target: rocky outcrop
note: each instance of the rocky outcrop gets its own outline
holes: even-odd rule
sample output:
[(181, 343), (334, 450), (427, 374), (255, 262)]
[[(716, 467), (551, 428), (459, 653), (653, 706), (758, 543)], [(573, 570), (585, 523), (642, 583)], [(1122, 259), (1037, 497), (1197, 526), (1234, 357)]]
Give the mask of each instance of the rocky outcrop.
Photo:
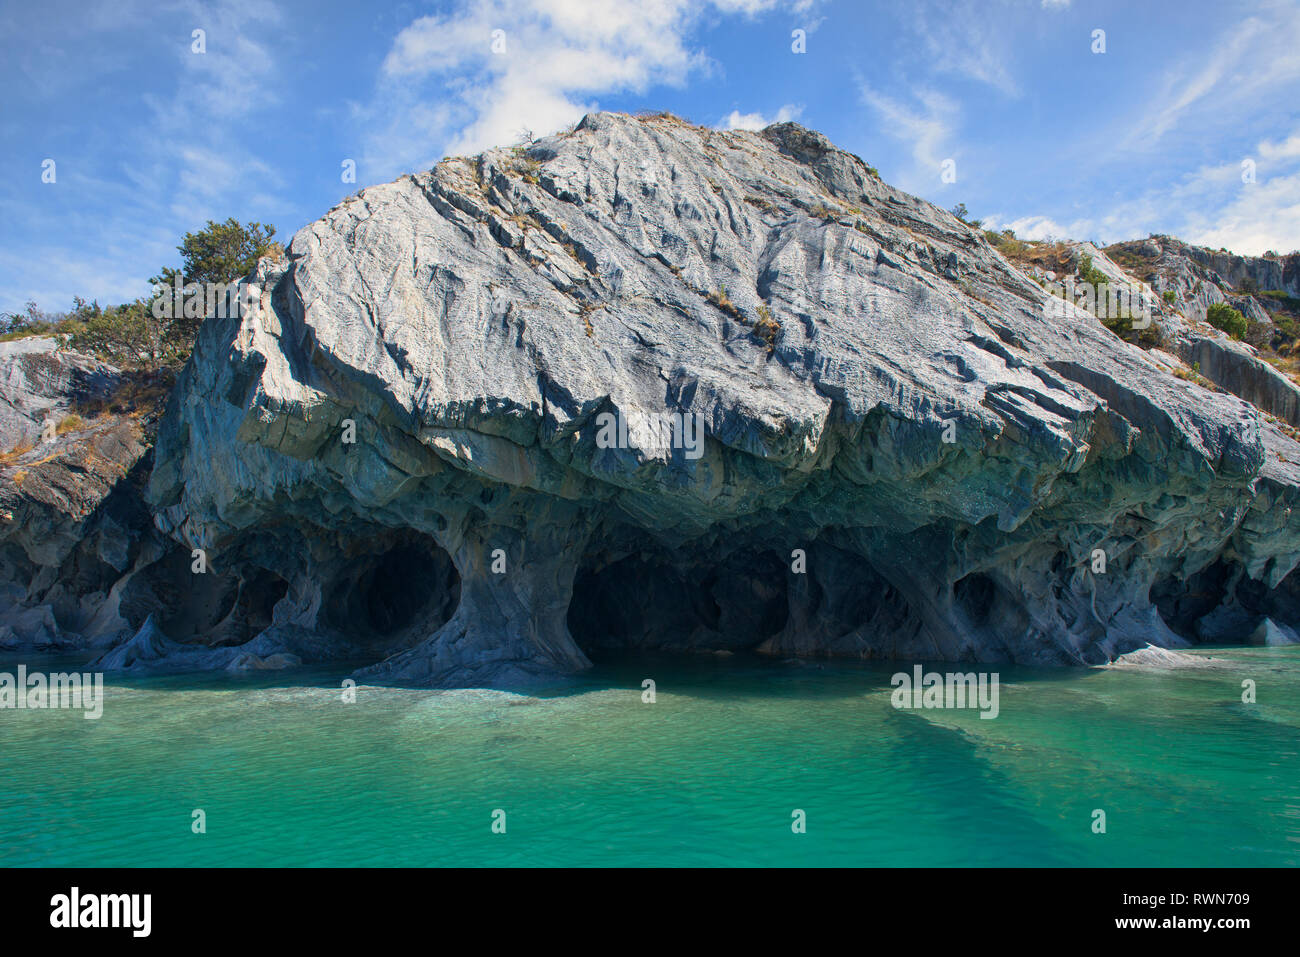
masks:
[(113, 642), (132, 626), (119, 613), (118, 583), (139, 561), (149, 564), (157, 547), (142, 544), (152, 537), (151, 520), (142, 495), (148, 472), (142, 424), (130, 416), (110, 415), (84, 419), (77, 411), (108, 396), (119, 379), (119, 371), (89, 358), (58, 348), (53, 339), (35, 338), (0, 344), (0, 396), (6, 414), (2, 423), (6, 449), (0, 456), (0, 647), (79, 648), (90, 642)]
[(1300, 295), (1300, 251), (1281, 256), (1257, 257), (1240, 256), (1226, 251), (1193, 246), (1168, 236), (1153, 236), (1147, 239), (1118, 244), (1109, 251), (1122, 256), (1129, 271), (1138, 273), (1161, 293), (1167, 290), (1175, 292), (1182, 312), (1192, 321), (1203, 321), (1209, 304), (1227, 302), (1255, 322), (1270, 322), (1268, 314), (1255, 297), (1258, 292), (1273, 291), (1295, 296)]
[(1265, 617), (1293, 626), (1290, 573), (1300, 558), (1300, 447), (1248, 402), (1176, 377), (1168, 363), (1120, 340), (1081, 308), (1062, 306), (955, 217), (883, 183), (865, 163), (794, 123), (724, 134), (672, 119), (600, 114), (521, 150), (494, 150), (362, 191), (295, 235), (284, 262), (263, 261), (247, 280), (243, 315), (206, 322), (158, 434), (148, 499), (169, 550), (133, 579), (133, 630), (101, 663), (115, 668), (272, 667), (329, 659), (361, 661), (360, 679), (436, 686), (514, 684), (579, 670), (610, 649), (647, 648), (1063, 664), (1101, 663), (1150, 644), (1170, 649), (1201, 640), (1196, 622), (1218, 608), (1244, 615), (1243, 642)]
[(0, 435), (7, 444), (6, 449), (33, 445), (40, 441), (47, 424), (57, 426), (72, 410), (75, 403), (97, 396), (102, 397), (111, 391), (118, 378), (117, 370), (93, 359), (64, 349), (51, 337), (33, 337), (0, 343)]
[(1222, 249), (1216, 250), (1193, 246), (1163, 237), (1159, 242), (1175, 256), (1183, 256), (1200, 266), (1205, 272), (1225, 281), (1237, 290), (1278, 290), (1293, 296), (1300, 296), (1300, 251), (1279, 256), (1261, 257), (1241, 256)]
[[(1099, 662), (1149, 642), (1176, 646), (1196, 637), (1170, 629), (1152, 595), (1171, 601), (1188, 574), (1222, 561), (1272, 590), (1300, 558), (1300, 528), (1291, 520), (1300, 450), (1247, 403), (1182, 381), (1076, 308), (1049, 316), (1043, 292), (954, 217), (884, 184), (860, 161), (792, 123), (754, 134), (713, 132), (665, 119), (592, 114), (573, 131), (516, 151), (491, 151), (360, 193), (296, 235), (284, 264), (263, 263), (249, 280), (258, 304), (240, 319), (207, 324), (160, 437), (152, 490), (163, 530), (221, 563), (260, 568), (288, 583), (274, 620), (307, 631), (372, 632), (387, 657), (361, 672), (373, 680), (485, 684), (575, 670), (608, 647), (653, 647), (1041, 662)], [(380, 624), (356, 601), (328, 616), (326, 597), (346, 591), (402, 535), (413, 558), (394, 569), (403, 589), (430, 600)], [(641, 425), (673, 413), (703, 423), (700, 454)], [(602, 414), (631, 425), (622, 448), (601, 445)], [(368, 553), (339, 565), (328, 542), (370, 540)], [(455, 572), (419, 589), (409, 576), (448, 565)]]
[(1219, 254), (1164, 237), (1154, 237), (1149, 240), (1118, 244), (1105, 252), (1088, 243), (1073, 244), (1076, 263), (1086, 255), (1109, 281), (1149, 288), (1152, 317), (1161, 345), (1200, 377), (1294, 427), (1300, 427), (1300, 389), (1294, 381), (1264, 360), (1255, 346), (1234, 340), (1204, 320), (1210, 304), (1225, 302), (1243, 313), (1253, 329), (1273, 329), (1273, 319), (1254, 296), (1235, 292), (1221, 274), (1212, 271), (1209, 264), (1219, 263), (1241, 282), (1253, 276), (1280, 282), (1285, 273), (1281, 268), (1300, 256), (1276, 260)]
[(1300, 428), (1300, 388), (1288, 377), (1261, 359), (1252, 348), (1233, 342), (1224, 335), (1192, 335), (1183, 336), (1178, 343), (1180, 356), (1199, 373), (1223, 389), (1248, 401), (1263, 411)]

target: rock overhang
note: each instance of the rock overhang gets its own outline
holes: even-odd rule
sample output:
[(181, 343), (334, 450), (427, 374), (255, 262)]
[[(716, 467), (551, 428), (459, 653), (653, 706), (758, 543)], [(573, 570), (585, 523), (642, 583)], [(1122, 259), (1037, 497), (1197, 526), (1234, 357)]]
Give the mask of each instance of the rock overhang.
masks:
[[(793, 123), (754, 133), (720, 133), (665, 119), (592, 113), (570, 132), (516, 151), (494, 150), (360, 192), (296, 235), (282, 263), (263, 262), (247, 281), (259, 294), (240, 318), (207, 323), (161, 437), (152, 491), (162, 530), (195, 546), (252, 550), (266, 523), (288, 523), (306, 540), (348, 523), (428, 534), (450, 557), (463, 581), (457, 615), (374, 675), (437, 684), (582, 666), (565, 619), (576, 573), (620, 561), (636, 534), (663, 564), (725, 563), (727, 554), (821, 551), (826, 568), (811, 573), (822, 593), (798, 598), (830, 605), (849, 555), (866, 564), (907, 606), (896, 641), (860, 621), (812, 646), (788, 624), (760, 644), (805, 653), (881, 650), (1060, 661), (1096, 661), (1146, 641), (1178, 643), (1148, 599), (1153, 581), (1230, 556), (1280, 583), (1300, 550), (1300, 529), (1273, 514), (1295, 499), (1294, 475), (1266, 465), (1266, 449), (1295, 446), (1240, 399), (1198, 391), (1073, 307), (1048, 315), (1044, 293), (952, 215), (884, 185), (861, 161)], [(656, 448), (599, 448), (600, 415), (699, 414), (706, 437), (698, 459)], [(1112, 555), (1106, 577), (1087, 571), (1096, 548)], [(288, 580), (320, 573), (310, 561), (279, 569)], [(285, 612), (305, 628), (315, 624), (310, 608)], [(980, 595), (981, 616), (964, 609), (962, 596)], [(790, 617), (819, 632), (807, 607)], [(506, 573), (491, 572), (493, 553), (505, 555)]]

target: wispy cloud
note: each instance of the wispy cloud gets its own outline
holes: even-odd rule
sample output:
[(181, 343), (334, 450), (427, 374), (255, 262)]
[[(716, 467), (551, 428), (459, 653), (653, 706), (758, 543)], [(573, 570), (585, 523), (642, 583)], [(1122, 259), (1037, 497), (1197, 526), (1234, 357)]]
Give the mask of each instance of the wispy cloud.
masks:
[[(169, 93), (145, 97), (153, 115), (149, 131), (155, 176), (171, 181), (169, 215), (188, 221), (198, 216), (213, 215), (222, 197), (283, 182), (270, 166), (257, 155), (258, 142), (239, 135), (240, 120), (276, 103), (284, 50), (273, 51), (263, 36), (268, 28), (283, 25), (285, 16), (275, 3), (222, 0), (214, 3), (187, 2), (181, 5), (194, 30), (202, 30), (202, 52), (195, 51), (196, 38), (173, 45), (176, 84)], [(195, 131), (231, 131), (233, 135), (216, 137), (195, 135)]]
[[(376, 95), (370, 105), (356, 105), (353, 115), (367, 131), (365, 156), (369, 173), (381, 178), (405, 170), (429, 166), (445, 154), (463, 154), (517, 141), (523, 129), (542, 135), (570, 125), (596, 107), (599, 94), (642, 93), (656, 86), (681, 88), (692, 74), (708, 70), (710, 59), (690, 43), (690, 33), (705, 13), (753, 16), (781, 7), (779, 0), (711, 0), (711, 4), (681, 0), (609, 0), (595, 5), (571, 0), (463, 0), (452, 12), (419, 18), (399, 33), (384, 61)], [(784, 4), (791, 9), (808, 9), (811, 3)]]
[(738, 110), (733, 110), (718, 122), (718, 128), (729, 130), (743, 130), (758, 131), (774, 123), (786, 122), (797, 119), (803, 112), (802, 106), (787, 104), (778, 109), (775, 115), (769, 119), (759, 112), (741, 114)]
[(1177, 126), (1195, 118), (1201, 129), (1217, 127), (1239, 109), (1300, 80), (1300, 19), (1293, 4), (1272, 4), (1255, 16), (1248, 17), (1223, 36), (1207, 54), (1199, 50), (1188, 54), (1166, 73), (1160, 91), (1152, 99), (1150, 106), (1132, 127), (1124, 145), (1153, 148)]
[(914, 165), (898, 177), (901, 186), (912, 189), (931, 188), (939, 184), (943, 162), (947, 159), (957, 159), (950, 142), (961, 111), (954, 100), (933, 90), (919, 89), (915, 94), (916, 105), (909, 105), (860, 83), (860, 96), (876, 113), (883, 132), (909, 146)]
[[(178, 239), (210, 218), (260, 219), (291, 231), (352, 190), (468, 152), (567, 127), (592, 108), (668, 108), (726, 129), (752, 129), (795, 117), (877, 164), (889, 182), (948, 206), (961, 199), (975, 215), (1027, 234), (1118, 240), (1157, 231), (1247, 251), (1300, 246), (1296, 218), (1300, 139), (1294, 106), (1300, 93), (1300, 1), (1236, 0), (1201, 8), (1192, 22), (1113, 2), (1095, 25), (1091, 5), (1050, 0), (928, 0), (881, 6), (784, 0), (438, 0), (427, 17), (408, 4), (382, 11), (340, 4), (323, 16), (302, 17), (287, 0), (125, 0), (75, 11), (75, 0), (44, 0), (39, 4), (0, 4), (0, 83), (10, 93), (0, 119), (0, 202), (6, 210), (6, 241), (0, 260), (0, 308), (17, 308), (30, 294), (64, 307), (74, 294), (105, 299), (144, 294), (144, 278), (175, 259)], [(1104, 56), (1088, 53), (1088, 31), (1105, 25), (1110, 49)], [(818, 32), (804, 56), (790, 49), (790, 30)], [(58, 185), (39, 182), (44, 157), (58, 159)], [(342, 159), (357, 160), (355, 185), (338, 178)], [(205, 30), (206, 53), (190, 52), (192, 29)], [(1256, 183), (1240, 181), (1245, 157), (1258, 163)], [(955, 161), (956, 189), (940, 176), (947, 159)]]
[(1253, 181), (1238, 161), (1204, 165), (1174, 181), (1126, 198), (1093, 205), (1087, 215), (1065, 220), (1035, 213), (1006, 220), (1000, 215), (986, 218), (989, 228), (1012, 228), (1020, 238), (1035, 239), (1060, 238), (1097, 239), (1107, 243), (1144, 236), (1151, 232), (1169, 233), (1194, 244), (1226, 248), (1245, 255), (1259, 255), (1269, 250), (1284, 252), (1300, 249), (1300, 129), (1281, 141), (1266, 140), (1259, 142), (1250, 159), (1255, 164)]
[[(25, 221), (30, 240), (7, 249), (0, 258), (0, 276), (5, 277), (4, 308), (31, 297), (47, 307), (67, 307), (73, 293), (108, 301), (128, 300), (147, 293), (147, 277), (177, 257), (175, 246), (184, 232), (200, 227), (207, 218), (223, 219), (237, 211), (260, 208), (264, 216), (284, 204), (273, 197), (285, 180), (261, 154), (265, 141), (243, 134), (247, 118), (276, 104), (285, 61), (285, 46), (272, 47), (266, 32), (286, 23), (276, 3), (234, 0), (200, 3), (187, 1), (156, 6), (130, 2), (115, 5), (112, 18), (95, 11), (74, 25), (62, 58), (29, 74), (38, 84), (50, 69), (67, 71), (79, 52), (86, 49), (93, 64), (78, 77), (81, 90), (105, 69), (96, 59), (98, 49), (120, 51), (122, 36), (150, 30), (151, 81), (129, 110), (107, 125), (81, 116), (77, 129), (88, 128), (84, 135), (69, 135), (56, 150), (58, 183), (30, 190), (11, 183), (6, 205)], [(204, 52), (194, 52), (192, 30), (203, 30)], [(52, 94), (78, 97), (78, 87), (67, 90), (56, 84)], [(118, 148), (124, 143), (139, 144), (134, 151)]]
[(911, 8), (913, 13), (912, 29), (922, 42), (924, 62), (927, 70), (958, 75), (990, 86), (1009, 96), (1018, 97), (1022, 93), (1009, 68), (1015, 52), (1011, 34), (997, 15), (991, 0), (977, 4), (917, 3)]
[(1187, 212), (1180, 236), (1192, 242), (1249, 254), (1260, 254), (1271, 249), (1282, 253), (1300, 248), (1300, 128), (1280, 143), (1272, 140), (1261, 141), (1248, 159), (1254, 166), (1249, 176), (1238, 161), (1200, 168), (1170, 193), (1170, 206)]

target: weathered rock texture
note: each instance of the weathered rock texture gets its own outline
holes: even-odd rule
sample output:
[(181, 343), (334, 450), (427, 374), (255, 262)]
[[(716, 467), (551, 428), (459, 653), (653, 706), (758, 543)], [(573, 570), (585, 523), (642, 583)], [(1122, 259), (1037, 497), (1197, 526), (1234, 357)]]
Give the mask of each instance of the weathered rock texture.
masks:
[[(177, 544), (152, 573), (159, 613), (104, 663), (120, 667), (268, 667), (331, 658), (362, 660), (361, 678), (437, 685), (510, 683), (580, 669), (606, 648), (757, 649), (771, 654), (1097, 664), (1147, 644), (1185, 646), (1207, 614), (1243, 618), (1242, 642), (1267, 618), (1285, 627), (1300, 621), (1289, 574), (1300, 558), (1300, 447), (1245, 400), (1177, 378), (1165, 363), (1121, 341), (1083, 310), (1045, 311), (1046, 293), (952, 215), (882, 183), (862, 161), (793, 123), (728, 134), (661, 118), (591, 114), (574, 130), (518, 150), (491, 151), (360, 192), (296, 235), (283, 262), (263, 261), (249, 279), (256, 305), (237, 318), (206, 322), (159, 434), (149, 494), (158, 528)], [(674, 413), (703, 417), (703, 455), (649, 441), (634, 425), (627, 448), (601, 448), (599, 416)], [(208, 574), (190, 572), (193, 549), (205, 551)]]
[(83, 420), (76, 410), (104, 400), (119, 381), (117, 370), (84, 356), (57, 348), (53, 339), (32, 339), (0, 344), (0, 433), (6, 441), (0, 459), (0, 647), (32, 647), (54, 650), (115, 641), (133, 624), (119, 614), (120, 590), (116, 586), (139, 565), (149, 565), (162, 549), (141, 496), (148, 474), (143, 424), (129, 416), (109, 415)]
[[(1300, 386), (1261, 358), (1255, 346), (1264, 344), (1277, 331), (1269, 312), (1256, 294), (1267, 291), (1293, 296), (1300, 290), (1300, 253), (1273, 258), (1247, 257), (1191, 246), (1170, 237), (1160, 236), (1118, 245), (1110, 250), (1124, 261), (1124, 269), (1092, 246), (1084, 245), (1106, 273), (1148, 282), (1156, 294), (1158, 322), (1165, 334), (1168, 349), (1214, 384), (1295, 427), (1300, 427)], [(1206, 323), (1207, 308), (1216, 303), (1226, 303), (1244, 314), (1249, 324), (1249, 336), (1262, 341), (1238, 343)], [(1165, 295), (1172, 295), (1172, 303), (1166, 302)]]

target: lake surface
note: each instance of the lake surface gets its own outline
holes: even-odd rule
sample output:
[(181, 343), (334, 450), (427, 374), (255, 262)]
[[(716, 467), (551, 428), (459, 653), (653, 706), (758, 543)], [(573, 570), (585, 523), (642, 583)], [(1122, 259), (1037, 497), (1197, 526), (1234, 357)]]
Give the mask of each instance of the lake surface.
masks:
[[(1174, 671), (1000, 669), (1000, 714), (988, 721), (975, 710), (895, 710), (889, 676), (911, 665), (787, 664), (742, 658), (640, 659), (606, 663), (574, 683), (529, 694), (359, 687), (355, 704), (342, 702), (345, 670), (235, 677), (109, 678), (102, 719), (87, 721), (79, 711), (0, 711), (0, 866), (231, 865), (864, 865), (1295, 866), (1300, 863), (1300, 648), (1233, 648), (1208, 651), (1221, 667)], [(0, 657), (0, 670), (74, 668), (75, 663)], [(1241, 703), (1242, 680), (1256, 681), (1258, 703)], [(656, 701), (642, 703), (642, 679), (656, 681)], [(207, 833), (191, 833), (193, 810), (205, 812)], [(1093, 809), (1106, 812), (1106, 834), (1093, 833)], [(806, 814), (806, 834), (791, 831), (796, 808)], [(505, 834), (492, 832), (496, 809), (505, 811)], [(934, 664), (933, 671), (959, 671), (974, 667)]]

